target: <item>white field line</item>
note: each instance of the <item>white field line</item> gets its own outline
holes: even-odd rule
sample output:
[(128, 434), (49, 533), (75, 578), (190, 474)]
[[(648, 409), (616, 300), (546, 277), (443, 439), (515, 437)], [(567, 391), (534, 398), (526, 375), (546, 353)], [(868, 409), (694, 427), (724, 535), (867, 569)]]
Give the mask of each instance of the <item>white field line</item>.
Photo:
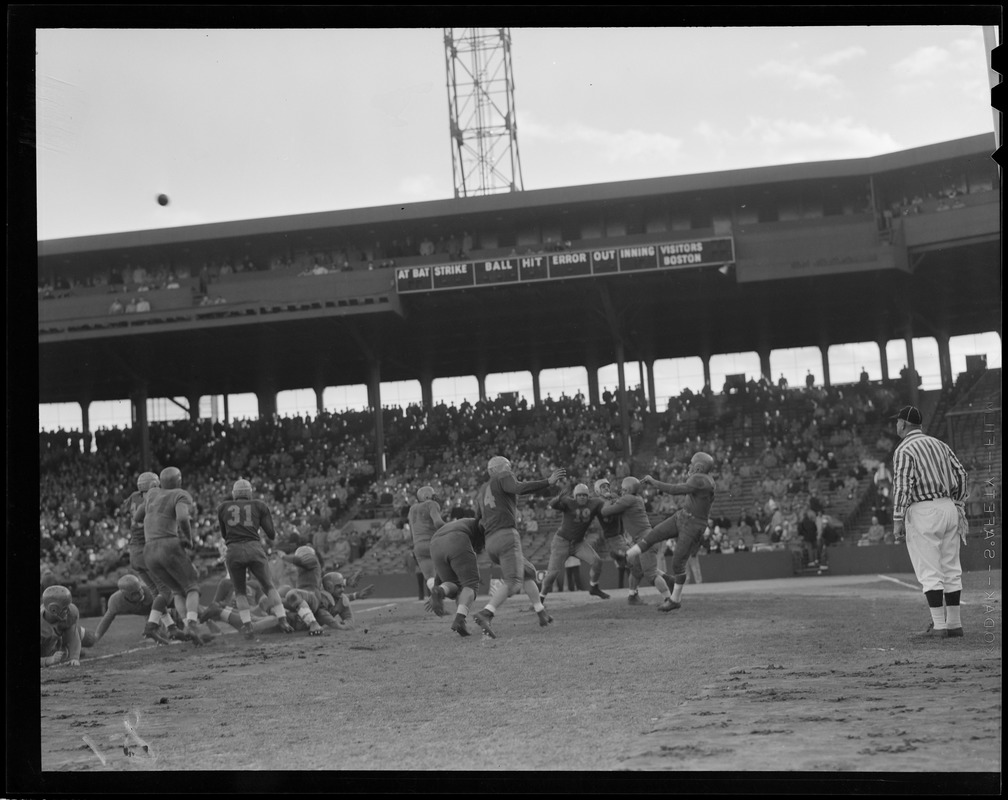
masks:
[[(920, 591), (920, 587), (892, 577), (880, 574), (876, 576), (881, 579), (890, 581), (914, 590), (916, 591)], [(961, 600), (959, 605), (970, 605), (972, 604)]]
[[(89, 656), (84, 657), (87, 660), (82, 660), (82, 665), (95, 661), (141, 651), (167, 645), (159, 645), (155, 643), (150, 644), (128, 649), (123, 651), (93, 657)], [(171, 640), (167, 646), (179, 645), (183, 644), (183, 642)]]
[(389, 603), (387, 604), (371, 607), (365, 609), (355, 610), (355, 614), (365, 613), (365, 612), (378, 610), (386, 608), (392, 608), (396, 607), (399, 603)]

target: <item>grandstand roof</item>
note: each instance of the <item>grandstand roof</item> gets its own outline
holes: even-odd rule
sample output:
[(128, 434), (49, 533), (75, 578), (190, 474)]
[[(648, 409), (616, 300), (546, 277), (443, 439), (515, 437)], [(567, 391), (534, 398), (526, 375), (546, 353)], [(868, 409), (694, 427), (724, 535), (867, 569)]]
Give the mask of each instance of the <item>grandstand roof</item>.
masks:
[(38, 241), (39, 259), (92, 252), (173, 245), (195, 242), (260, 237), (362, 225), (402, 222), (516, 211), (602, 201), (706, 191), (800, 180), (805, 181), (870, 175), (975, 154), (993, 154), (996, 139), (990, 133), (867, 158), (802, 163), (527, 191), (475, 197), (322, 212), (297, 215)]

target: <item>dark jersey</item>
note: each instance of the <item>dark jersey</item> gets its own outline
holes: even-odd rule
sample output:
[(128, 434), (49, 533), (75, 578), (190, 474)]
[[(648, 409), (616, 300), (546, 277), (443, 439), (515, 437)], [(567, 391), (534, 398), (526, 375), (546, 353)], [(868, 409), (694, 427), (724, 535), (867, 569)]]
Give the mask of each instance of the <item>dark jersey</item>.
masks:
[(699, 519), (706, 521), (709, 517), (710, 509), (713, 502), (716, 486), (715, 481), (708, 474), (696, 473), (688, 477), (685, 484), (690, 489), (680, 507)]
[(464, 533), (469, 539), (476, 553), (483, 548), (483, 541), (484, 537), (479, 527), (479, 521), (475, 518), (465, 518), (448, 522), (437, 530), (431, 540), (439, 539), (445, 536), (457, 533)]
[(260, 499), (239, 498), (221, 503), (217, 510), (217, 516), (223, 538), (227, 544), (245, 541), (260, 541), (260, 528), (271, 543), (275, 537), (275, 531), (270, 511), (265, 502)]
[(617, 514), (604, 515), (600, 512), (605, 506), (607, 501), (600, 499), (601, 504), (598, 515), (604, 538), (622, 537), (622, 529), (621, 516)]
[(619, 516), (622, 520), (624, 532), (634, 540), (638, 539), (649, 531), (651, 526), (646, 510), (643, 498), (638, 495), (625, 494), (614, 501), (603, 506), (601, 513), (606, 516)]
[(477, 494), (478, 515), (483, 519), (485, 533), (487, 537), (500, 530), (517, 528), (517, 496), (546, 488), (549, 484), (548, 480), (519, 482), (511, 472), (493, 475), (480, 489)]
[(550, 503), (550, 507), (563, 512), (563, 517), (560, 528), (556, 531), (556, 535), (573, 543), (579, 543), (584, 539), (593, 519), (601, 519), (600, 512), (605, 503), (599, 498), (589, 498), (586, 504), (582, 506), (572, 495), (565, 495), (557, 498)]

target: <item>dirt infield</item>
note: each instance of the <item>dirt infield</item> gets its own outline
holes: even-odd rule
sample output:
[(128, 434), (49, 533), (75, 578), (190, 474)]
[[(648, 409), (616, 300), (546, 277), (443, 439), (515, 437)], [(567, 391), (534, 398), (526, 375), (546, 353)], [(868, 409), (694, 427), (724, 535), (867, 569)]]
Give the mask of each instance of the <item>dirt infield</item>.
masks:
[(641, 590), (649, 606), (629, 607), (624, 589), (605, 602), (580, 592), (555, 594), (547, 601), (555, 624), (541, 629), (524, 596), (511, 598), (494, 619), (498, 639), (460, 638), (447, 630), (451, 618), (427, 615), (416, 598), (373, 598), (355, 604), (359, 629), (318, 638), (268, 633), (251, 642), (230, 633), (204, 648), (148, 646), (139, 641), (142, 617), (121, 617), (78, 667), (41, 669), (41, 754), (43, 771), (228, 770), (568, 770), (1001, 772), (1001, 572), (966, 575), (963, 639), (917, 641), (908, 637), (928, 622), (927, 608), (912, 576), (848, 576), (687, 586), (682, 610), (658, 614), (655, 589)]

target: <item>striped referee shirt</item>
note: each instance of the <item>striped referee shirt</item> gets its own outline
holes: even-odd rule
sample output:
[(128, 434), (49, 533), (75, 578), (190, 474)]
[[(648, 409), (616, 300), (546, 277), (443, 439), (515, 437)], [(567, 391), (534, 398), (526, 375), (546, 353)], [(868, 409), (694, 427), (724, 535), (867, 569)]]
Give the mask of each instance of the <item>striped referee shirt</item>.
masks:
[(967, 485), (968, 474), (951, 448), (943, 442), (925, 434), (920, 429), (914, 429), (906, 434), (895, 450), (893, 464), (893, 520), (902, 520), (908, 507), (914, 503), (948, 497), (959, 504), (969, 496)]

